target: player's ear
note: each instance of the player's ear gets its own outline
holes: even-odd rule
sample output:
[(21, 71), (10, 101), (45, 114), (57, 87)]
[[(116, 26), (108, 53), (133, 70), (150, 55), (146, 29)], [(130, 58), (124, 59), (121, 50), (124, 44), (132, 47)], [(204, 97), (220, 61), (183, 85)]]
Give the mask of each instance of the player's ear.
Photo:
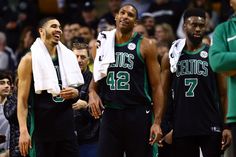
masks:
[(116, 14), (115, 17), (115, 22), (118, 18), (118, 14)]
[(183, 24), (183, 30), (186, 31), (186, 30), (187, 25), (185, 21)]

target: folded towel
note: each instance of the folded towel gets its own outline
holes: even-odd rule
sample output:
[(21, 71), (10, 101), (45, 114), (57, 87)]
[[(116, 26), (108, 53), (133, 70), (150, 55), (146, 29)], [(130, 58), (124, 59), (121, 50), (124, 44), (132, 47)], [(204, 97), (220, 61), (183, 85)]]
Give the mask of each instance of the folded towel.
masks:
[(110, 31), (103, 31), (98, 34), (97, 41), (97, 47), (96, 56), (94, 62), (94, 70), (93, 68), (94, 78), (95, 82), (107, 76), (107, 70), (110, 64), (115, 62), (115, 41), (115, 35), (116, 29), (114, 29)]
[[(35, 93), (40, 94), (43, 90), (47, 90), (47, 92), (53, 94), (51, 95), (55, 96), (59, 94), (61, 89), (60, 89), (56, 72), (50, 55), (46, 47), (43, 42), (40, 38), (37, 38), (36, 40), (31, 47), (32, 57), (32, 63), (33, 75), (34, 81)], [(72, 86), (76, 87), (84, 83), (84, 80), (79, 66), (76, 57), (72, 51), (67, 48), (66, 48), (60, 41), (56, 47), (57, 49), (58, 58), (59, 62), (60, 72), (62, 83), (62, 87), (67, 87)]]
[(175, 40), (172, 45), (169, 51), (170, 68), (170, 69), (172, 73), (176, 72), (177, 68), (177, 64), (180, 57), (182, 51), (185, 45), (186, 41), (186, 39), (177, 39), (179, 40)]

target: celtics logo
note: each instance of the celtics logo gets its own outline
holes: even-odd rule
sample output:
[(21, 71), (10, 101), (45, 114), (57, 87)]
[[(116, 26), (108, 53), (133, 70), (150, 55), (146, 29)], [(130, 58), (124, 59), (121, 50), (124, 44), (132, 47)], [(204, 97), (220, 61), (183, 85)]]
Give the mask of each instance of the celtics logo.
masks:
[(137, 46), (133, 43), (129, 43), (128, 46), (129, 51), (130, 50), (134, 50), (136, 47)]
[(207, 58), (208, 57), (208, 53), (206, 51), (202, 51), (201, 50), (200, 55), (202, 58)]
[[(60, 96), (60, 95), (56, 96), (52, 96), (52, 100), (57, 103), (65, 102), (64, 101), (65, 99), (61, 97)], [(60, 89), (62, 89), (62, 85), (60, 83), (59, 85)]]

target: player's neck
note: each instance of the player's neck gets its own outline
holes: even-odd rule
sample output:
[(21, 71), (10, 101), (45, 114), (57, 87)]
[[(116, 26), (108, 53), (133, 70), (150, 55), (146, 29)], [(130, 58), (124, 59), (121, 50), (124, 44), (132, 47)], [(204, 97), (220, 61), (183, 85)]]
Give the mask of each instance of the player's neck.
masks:
[(116, 43), (119, 44), (129, 41), (133, 35), (133, 32), (132, 31), (127, 33), (123, 33), (119, 31), (117, 31), (116, 34)]
[(186, 46), (186, 50), (189, 51), (195, 51), (202, 47), (203, 45), (203, 43), (196, 44), (189, 42), (187, 42)]
[(48, 45), (44, 45), (47, 47), (49, 53), (52, 58), (56, 56), (57, 55), (56, 51), (57, 53), (56, 48), (56, 46), (47, 44)]

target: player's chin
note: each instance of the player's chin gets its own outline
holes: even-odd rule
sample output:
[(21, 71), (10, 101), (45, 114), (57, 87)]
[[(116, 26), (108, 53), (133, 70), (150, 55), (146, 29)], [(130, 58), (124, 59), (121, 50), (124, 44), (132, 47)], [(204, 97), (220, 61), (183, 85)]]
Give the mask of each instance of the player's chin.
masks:
[(54, 40), (51, 42), (55, 45), (57, 45), (59, 42), (59, 40)]

